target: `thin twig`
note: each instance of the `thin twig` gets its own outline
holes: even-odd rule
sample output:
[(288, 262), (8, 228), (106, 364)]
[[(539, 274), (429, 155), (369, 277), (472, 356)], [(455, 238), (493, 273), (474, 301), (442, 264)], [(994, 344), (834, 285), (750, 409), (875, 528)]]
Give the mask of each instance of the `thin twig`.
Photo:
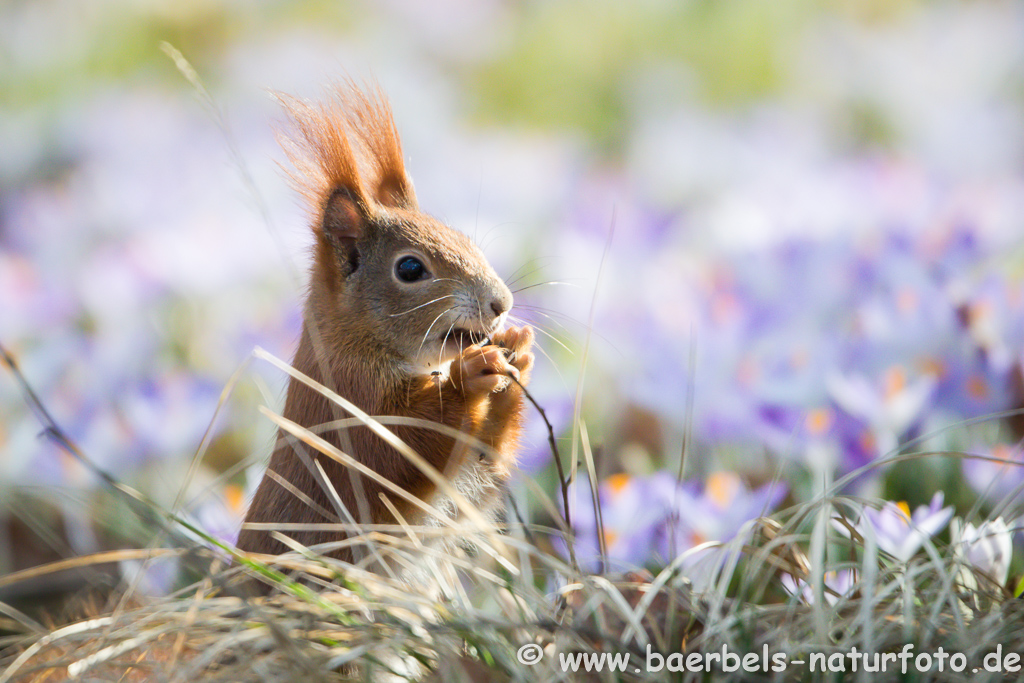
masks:
[(569, 497), (569, 482), (566, 477), (560, 454), (552, 425), (548, 418), (544, 409), (520, 381), (509, 373), (507, 376), (522, 390), (524, 395), (539, 413), (547, 429), (549, 445), (552, 451), (558, 474), (563, 500), (565, 522), (568, 529), (570, 537), (566, 539), (572, 565), (578, 572), (579, 568), (575, 556), (574, 543), (572, 537), (572, 527)]

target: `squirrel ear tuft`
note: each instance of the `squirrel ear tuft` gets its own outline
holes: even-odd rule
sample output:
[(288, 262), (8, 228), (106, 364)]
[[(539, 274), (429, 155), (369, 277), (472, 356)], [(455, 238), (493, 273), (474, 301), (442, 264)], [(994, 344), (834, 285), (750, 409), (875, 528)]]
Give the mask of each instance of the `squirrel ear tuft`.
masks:
[(374, 201), (386, 207), (416, 210), (418, 206), (413, 186), (406, 172), (401, 144), (391, 109), (386, 97), (378, 86), (372, 84), (362, 90), (350, 81), (340, 95), (344, 105), (348, 127), (364, 153), (368, 166), (364, 186)]
[(355, 271), (359, 265), (359, 254), (355, 243), (365, 232), (367, 221), (365, 210), (361, 203), (348, 189), (341, 188), (335, 190), (326, 201), (321, 224), (321, 234), (337, 253), (343, 265), (348, 267), (347, 275)]
[(383, 206), (415, 210), (419, 207), (410, 181), (403, 171), (399, 173), (391, 173), (382, 177), (375, 191), (375, 200)]

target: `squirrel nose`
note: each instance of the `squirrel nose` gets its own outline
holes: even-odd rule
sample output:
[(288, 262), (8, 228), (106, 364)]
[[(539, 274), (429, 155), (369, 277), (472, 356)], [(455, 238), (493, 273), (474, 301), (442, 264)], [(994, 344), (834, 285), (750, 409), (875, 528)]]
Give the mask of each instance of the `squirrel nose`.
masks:
[(511, 309), (512, 303), (511, 295), (503, 295), (493, 299), (490, 305), (491, 310), (494, 312), (495, 316), (499, 316)]

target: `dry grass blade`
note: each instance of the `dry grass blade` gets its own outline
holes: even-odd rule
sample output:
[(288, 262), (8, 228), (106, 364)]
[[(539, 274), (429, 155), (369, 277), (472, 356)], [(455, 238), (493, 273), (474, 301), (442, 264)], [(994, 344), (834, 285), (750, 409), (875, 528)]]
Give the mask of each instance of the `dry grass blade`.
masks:
[(149, 548), (145, 549), (128, 549), (109, 551), (71, 558), (29, 568), (0, 577), (0, 588), (12, 585), (24, 581), (62, 571), (100, 564), (120, 562), (127, 560), (143, 560), (162, 557), (182, 555), (185, 551), (178, 548)]
[(607, 543), (599, 493), (599, 483), (597, 479), (596, 467), (585, 421), (581, 420), (579, 425), (580, 435), (582, 442), (583, 453), (588, 475), (588, 480), (594, 512), (600, 560), (600, 566), (597, 573), (602, 573), (607, 565), (608, 555)]

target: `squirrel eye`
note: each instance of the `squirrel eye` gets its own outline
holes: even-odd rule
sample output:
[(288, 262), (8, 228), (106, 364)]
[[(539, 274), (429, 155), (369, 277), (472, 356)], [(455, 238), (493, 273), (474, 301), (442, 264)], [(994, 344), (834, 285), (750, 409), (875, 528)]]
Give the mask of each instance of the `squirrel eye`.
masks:
[(397, 277), (404, 282), (414, 282), (425, 278), (428, 274), (424, 265), (420, 260), (412, 256), (405, 256), (396, 263), (395, 270)]

